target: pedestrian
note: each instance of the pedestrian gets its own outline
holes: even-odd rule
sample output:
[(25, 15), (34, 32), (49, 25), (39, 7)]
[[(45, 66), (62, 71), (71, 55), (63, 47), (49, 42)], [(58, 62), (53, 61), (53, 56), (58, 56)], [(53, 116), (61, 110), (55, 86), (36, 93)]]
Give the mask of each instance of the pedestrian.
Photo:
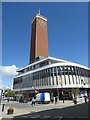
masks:
[(55, 98), (55, 105), (57, 102), (57, 95)]
[(9, 103), (9, 98), (7, 99), (8, 101)]
[(30, 97), (29, 96), (28, 101), (30, 101)]
[(51, 99), (52, 104), (54, 100), (52, 96)]
[(63, 104), (65, 99), (64, 95), (63, 94)]
[(84, 96), (85, 103), (87, 103), (87, 96)]
[(77, 98), (75, 97), (73, 101), (75, 105), (76, 103), (77, 105)]
[(35, 104), (35, 97), (34, 99), (34, 106)]
[(4, 104), (2, 104), (2, 113), (4, 110)]
[(35, 105), (35, 100), (36, 99), (32, 98), (32, 103), (31, 104), (32, 106)]

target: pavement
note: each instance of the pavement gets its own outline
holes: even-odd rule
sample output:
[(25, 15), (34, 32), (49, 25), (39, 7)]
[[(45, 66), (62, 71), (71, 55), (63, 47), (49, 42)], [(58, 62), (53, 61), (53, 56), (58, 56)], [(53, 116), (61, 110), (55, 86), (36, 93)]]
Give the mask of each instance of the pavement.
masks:
[[(36, 104), (36, 105), (32, 107), (31, 104), (31, 102), (25, 103), (21, 103), (10, 101), (9, 103), (5, 101), (2, 102), (2, 104), (5, 104), (4, 111), (3, 110), (1, 117), (2, 115), (2, 118), (39, 118), (37, 117), (41, 118), (39, 117), (45, 118), (49, 118), (51, 117), (54, 118), (52, 117), (56, 118), (65, 117), (69, 118), (76, 117), (87, 118), (88, 116), (88, 103), (86, 104), (85, 105), (84, 100), (80, 100), (76, 106), (72, 101), (66, 101), (63, 103), (62, 101), (58, 101), (56, 105), (54, 104), (56, 103), (44, 104)], [(7, 114), (7, 110), (9, 106), (12, 106), (14, 109), (14, 113), (10, 115)], [(5, 119), (1, 119), (3, 120)]]
[(0, 104), (0, 120), (2, 119), (2, 115), (1, 106)]

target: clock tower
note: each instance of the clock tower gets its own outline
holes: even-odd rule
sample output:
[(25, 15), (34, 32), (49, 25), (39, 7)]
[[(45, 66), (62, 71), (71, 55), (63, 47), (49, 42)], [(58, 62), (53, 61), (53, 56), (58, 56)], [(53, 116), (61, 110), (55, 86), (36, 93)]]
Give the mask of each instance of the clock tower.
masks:
[(47, 19), (41, 15), (39, 14), (41, 13), (37, 14), (36, 15), (32, 21), (32, 29), (31, 36), (30, 51), (30, 63), (36, 60), (34, 59), (37, 58), (39, 56), (43, 57), (47, 57), (48, 55), (48, 43), (47, 28)]

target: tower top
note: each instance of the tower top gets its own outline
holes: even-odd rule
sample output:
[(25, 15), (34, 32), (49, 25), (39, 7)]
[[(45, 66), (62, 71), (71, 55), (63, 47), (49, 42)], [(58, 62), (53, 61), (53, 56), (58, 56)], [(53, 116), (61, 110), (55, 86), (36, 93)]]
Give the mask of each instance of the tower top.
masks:
[(41, 15), (40, 12), (40, 8), (38, 13), (36, 13), (36, 14), (32, 21), (32, 24), (35, 19), (36, 18), (40, 18), (46, 21), (47, 21), (47, 18)]

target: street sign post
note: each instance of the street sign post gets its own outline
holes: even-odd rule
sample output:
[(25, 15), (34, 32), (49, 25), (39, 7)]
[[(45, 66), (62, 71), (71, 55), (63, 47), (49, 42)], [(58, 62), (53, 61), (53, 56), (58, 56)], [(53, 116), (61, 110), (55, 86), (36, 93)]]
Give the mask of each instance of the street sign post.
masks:
[(2, 93), (2, 89), (0, 89), (0, 103), (1, 105)]

